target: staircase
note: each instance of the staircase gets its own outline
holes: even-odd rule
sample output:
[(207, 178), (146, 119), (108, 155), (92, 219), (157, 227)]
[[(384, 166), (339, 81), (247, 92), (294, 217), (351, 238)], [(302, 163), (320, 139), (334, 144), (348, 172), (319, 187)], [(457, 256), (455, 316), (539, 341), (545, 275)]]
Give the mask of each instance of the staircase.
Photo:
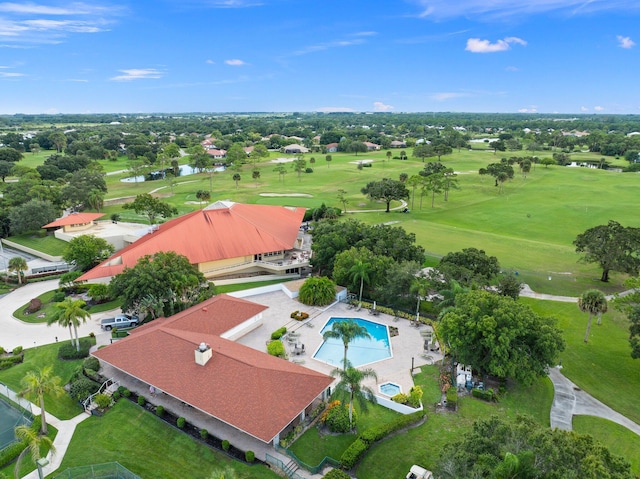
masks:
[(294, 475), (299, 468), (298, 464), (293, 460), (290, 460), (285, 466), (284, 464), (283, 470), (287, 476), (288, 477), (293, 479)]
[(92, 415), (92, 411), (98, 407), (93, 401), (94, 397), (100, 394), (105, 394), (110, 397), (117, 390), (119, 386), (119, 382), (113, 379), (106, 379), (100, 387), (98, 391), (85, 399), (82, 403), (85, 413)]

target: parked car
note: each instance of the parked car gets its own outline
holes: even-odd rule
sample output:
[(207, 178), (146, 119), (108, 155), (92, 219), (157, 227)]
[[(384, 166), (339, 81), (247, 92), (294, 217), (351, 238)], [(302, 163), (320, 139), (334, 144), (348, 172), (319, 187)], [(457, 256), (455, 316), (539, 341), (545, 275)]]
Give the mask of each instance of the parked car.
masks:
[(138, 316), (129, 315), (127, 314), (122, 314), (116, 316), (112, 318), (108, 318), (101, 320), (101, 328), (104, 330), (109, 331), (115, 328), (130, 328), (139, 325), (139, 320)]
[(422, 467), (417, 465), (413, 465), (410, 469), (409, 473), (406, 475), (406, 479), (433, 479), (433, 475), (432, 472), (427, 470)]

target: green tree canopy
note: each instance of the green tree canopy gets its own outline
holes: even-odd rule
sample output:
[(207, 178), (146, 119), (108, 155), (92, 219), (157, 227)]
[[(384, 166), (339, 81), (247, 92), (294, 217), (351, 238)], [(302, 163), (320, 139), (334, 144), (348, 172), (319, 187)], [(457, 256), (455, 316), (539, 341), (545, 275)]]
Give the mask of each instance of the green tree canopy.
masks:
[(11, 224), (11, 232), (16, 235), (39, 230), (45, 225), (53, 221), (58, 217), (59, 211), (50, 201), (43, 201), (33, 199), (22, 205), (13, 207), (9, 213), (9, 217)]
[(135, 196), (135, 200), (131, 203), (123, 204), (123, 209), (133, 210), (138, 214), (145, 214), (151, 224), (155, 224), (157, 217), (167, 218), (178, 214), (177, 208), (172, 206), (165, 202), (146, 193)]
[(359, 248), (364, 247), (379, 257), (387, 257), (399, 262), (406, 261), (416, 261), (420, 263), (424, 262), (424, 248), (415, 244), (415, 234), (407, 233), (403, 228), (389, 225), (367, 225), (357, 220), (347, 219), (343, 221), (327, 220), (318, 222), (312, 232), (313, 236), (312, 249), (314, 253), (311, 259), (312, 264), (315, 270), (329, 276), (333, 275), (334, 262), (338, 254), (353, 247)]
[(187, 257), (171, 252), (161, 252), (141, 257), (133, 268), (125, 268), (123, 272), (115, 276), (111, 281), (112, 297), (120, 297), (123, 302), (122, 307), (123, 311), (140, 311), (140, 304), (146, 296), (150, 295), (154, 298), (163, 302), (164, 315), (168, 316), (183, 310), (212, 296), (214, 292), (213, 284), (209, 283), (198, 269), (190, 263)]
[(305, 305), (320, 306), (331, 304), (335, 299), (336, 294), (335, 283), (330, 279), (326, 277), (309, 277), (300, 288), (298, 299)]
[(444, 314), (440, 322), (439, 333), (450, 348), (457, 361), (471, 366), (483, 376), (488, 374), (502, 378), (511, 378), (524, 384), (529, 384), (537, 377), (546, 375), (547, 369), (556, 364), (559, 353), (564, 350), (564, 341), (554, 318), (539, 316), (529, 307), (510, 298), (482, 290), (475, 290), (455, 296), (455, 307)]
[(486, 286), (497, 276), (500, 271), (500, 267), (497, 258), (493, 256), (488, 256), (484, 250), (480, 250), (476, 248), (466, 248), (458, 252), (450, 252), (441, 259), (436, 269), (443, 275), (446, 282), (454, 280), (465, 286), (469, 286), (475, 284), (482, 286)]
[(578, 307), (581, 311), (589, 314), (588, 322), (584, 339), (584, 343), (588, 342), (592, 319), (594, 314), (597, 314), (599, 318), (598, 324), (600, 324), (601, 315), (608, 310), (608, 303), (604, 293), (596, 289), (590, 289), (583, 292), (578, 299)]
[(62, 198), (69, 205), (73, 207), (79, 206), (84, 209), (89, 206), (91, 202), (89, 198), (93, 191), (96, 190), (106, 193), (107, 189), (104, 173), (96, 170), (83, 168), (74, 172), (71, 177), (68, 184), (62, 190)]
[(22, 281), (23, 272), (29, 270), (26, 259), (21, 256), (13, 256), (8, 263), (8, 271), (12, 271), (17, 273), (19, 285)]
[(383, 200), (386, 204), (386, 212), (390, 212), (390, 205), (391, 201), (397, 201), (409, 198), (409, 192), (404, 183), (400, 181), (387, 178), (381, 179), (383, 180), (369, 182), (366, 186), (361, 189), (362, 194), (366, 195), (373, 200)]
[(46, 324), (50, 325), (57, 322), (62, 327), (68, 327), (70, 331), (73, 329), (72, 343), (76, 345), (76, 350), (80, 351), (80, 343), (77, 328), (81, 323), (85, 323), (90, 317), (88, 311), (84, 309), (86, 305), (85, 301), (78, 299), (74, 299), (71, 297), (66, 297), (63, 301), (55, 304), (55, 311)]
[(23, 154), (19, 151), (13, 148), (9, 147), (0, 147), (0, 161), (5, 161), (13, 163), (20, 161), (23, 157)]
[[(350, 249), (343, 251), (335, 256), (333, 273), (333, 277), (337, 284), (347, 287), (347, 289), (354, 292), (360, 290), (362, 280), (362, 285), (368, 297), (371, 297), (370, 292), (384, 284), (386, 273), (394, 262), (392, 258), (387, 257), (374, 254), (372, 251), (365, 247), (351, 247)], [(367, 279), (362, 278), (360, 274), (356, 274), (358, 264), (363, 265), (368, 265), (365, 271)]]
[(634, 479), (630, 464), (624, 458), (614, 455), (591, 436), (540, 426), (531, 417), (519, 416), (514, 420), (494, 417), (477, 421), (470, 432), (466, 433), (461, 440), (445, 445), (442, 449), (434, 472), (438, 478), (445, 479), (473, 478), (564, 479), (583, 478)]
[(583, 253), (581, 261), (589, 263), (597, 263), (602, 269), (601, 281), (605, 282), (609, 281), (609, 271), (616, 271), (633, 275), (638, 275), (640, 268), (640, 228), (630, 227), (625, 227), (616, 221), (610, 220), (607, 225), (601, 225), (587, 229), (584, 233), (579, 234), (573, 243), (578, 253)]
[(102, 238), (99, 238), (92, 235), (81, 235), (73, 238), (66, 247), (63, 253), (63, 258), (66, 262), (74, 264), (83, 271), (86, 271), (102, 262), (115, 252), (115, 247)]

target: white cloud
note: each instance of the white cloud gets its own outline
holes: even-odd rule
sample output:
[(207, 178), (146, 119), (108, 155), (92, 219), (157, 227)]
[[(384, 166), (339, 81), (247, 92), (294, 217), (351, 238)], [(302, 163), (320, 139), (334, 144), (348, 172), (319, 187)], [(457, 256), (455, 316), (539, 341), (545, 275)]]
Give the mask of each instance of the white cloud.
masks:
[(478, 19), (482, 21), (506, 21), (512, 19), (521, 19), (534, 15), (554, 12), (562, 15), (569, 16), (584, 14), (592, 14), (605, 11), (618, 12), (638, 12), (640, 8), (640, 3), (635, 0), (537, 0), (533, 1), (495, 0), (458, 0), (454, 2), (447, 0), (405, 0), (409, 3), (416, 5), (419, 10), (418, 17), (439, 20), (460, 17)]
[(635, 42), (629, 37), (628, 36), (626, 37), (621, 35), (617, 35), (617, 40), (619, 41), (619, 45), (618, 45), (620, 48), (629, 49), (635, 46)]
[(162, 73), (158, 70), (154, 69), (127, 69), (118, 71), (124, 74), (120, 75), (110, 78), (111, 81), (129, 81), (141, 79), (158, 79), (162, 77)]
[(305, 47), (292, 53), (295, 56), (299, 56), (326, 50), (333, 48), (350, 46), (363, 44), (364, 40), (361, 38), (357, 38), (353, 40), (341, 40), (330, 42), (322, 43)]
[(95, 5), (90, 5), (80, 2), (71, 3), (66, 7), (58, 7), (43, 5), (32, 3), (25, 3), (21, 4), (9, 2), (0, 3), (0, 12), (12, 14), (41, 15), (66, 15), (70, 16), (85, 15), (94, 15), (100, 13), (104, 13), (108, 8), (102, 7)]
[(393, 110), (395, 108), (391, 105), (389, 105), (382, 103), (384, 102), (377, 101), (373, 103), (374, 111), (379, 112), (385, 112)]
[(347, 107), (321, 107), (316, 109), (316, 111), (321, 112), (327, 113), (334, 112), (354, 112), (355, 110), (351, 108)]
[(243, 66), (247, 64), (242, 60), (238, 59), (228, 59), (230, 60), (225, 60), (225, 62), (224, 63), (231, 66)]
[(471, 38), (467, 40), (467, 44), (465, 50), (474, 53), (490, 53), (510, 50), (510, 44), (516, 43), (515, 44), (526, 46), (527, 42), (517, 37), (508, 37), (492, 43), (488, 40), (482, 40), (478, 38)]
[(431, 95), (431, 99), (432, 99), (436, 101), (446, 101), (452, 99), (471, 96), (467, 93), (455, 92), (441, 92)]
[(521, 70), (517, 67), (513, 66), (509, 66), (505, 68), (506, 71), (513, 72), (517, 72)]
[(604, 111), (604, 107), (600, 106), (595, 106), (594, 109), (596, 111)]
[(537, 111), (538, 111), (536, 106), (531, 106), (528, 108), (524, 108), (518, 109), (518, 112), (521, 113), (537, 113)]
[(213, 60), (209, 59), (208, 59), (204, 62), (207, 64), (215, 64), (215, 62)]
[(582, 112), (586, 112), (589, 111), (589, 108), (585, 107), (586, 106), (581, 106), (581, 110)]
[(22, 77), (26, 75), (22, 73), (12, 72), (0, 72), (0, 78), (11, 78)]

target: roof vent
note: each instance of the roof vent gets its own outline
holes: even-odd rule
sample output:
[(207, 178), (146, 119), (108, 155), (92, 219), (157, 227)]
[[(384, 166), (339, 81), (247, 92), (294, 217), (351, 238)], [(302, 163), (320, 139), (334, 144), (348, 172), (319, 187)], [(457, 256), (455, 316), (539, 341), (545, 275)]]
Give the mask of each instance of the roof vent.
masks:
[(211, 359), (212, 355), (212, 350), (210, 346), (204, 342), (202, 342), (195, 351), (195, 363), (203, 366)]

